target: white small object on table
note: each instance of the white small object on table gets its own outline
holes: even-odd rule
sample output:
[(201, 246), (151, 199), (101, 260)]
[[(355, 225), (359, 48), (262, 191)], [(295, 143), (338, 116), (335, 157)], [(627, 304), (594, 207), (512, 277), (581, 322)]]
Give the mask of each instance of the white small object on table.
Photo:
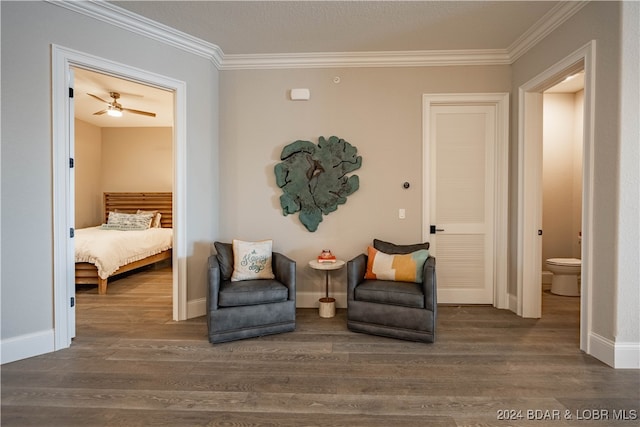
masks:
[(325, 297), (320, 299), (319, 313), (320, 317), (327, 318), (335, 317), (335, 299), (329, 297), (329, 272), (333, 270), (338, 270), (344, 267), (346, 261), (340, 260), (335, 260), (335, 262), (320, 262), (317, 260), (311, 260), (308, 265), (315, 270), (321, 270), (325, 271)]

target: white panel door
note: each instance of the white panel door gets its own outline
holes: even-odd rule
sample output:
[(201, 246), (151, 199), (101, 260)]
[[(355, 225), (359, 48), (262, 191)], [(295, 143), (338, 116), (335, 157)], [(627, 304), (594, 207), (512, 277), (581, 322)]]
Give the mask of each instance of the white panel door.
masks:
[(430, 108), (429, 127), (429, 150), (430, 162), (429, 215), (432, 232), (435, 224), (436, 233), (430, 236), (431, 247), (430, 251), (437, 261), (438, 302), (456, 304), (493, 304), (494, 300), (494, 232), (493, 228), (494, 214), (494, 149), (496, 138), (496, 107), (489, 105), (435, 105)]

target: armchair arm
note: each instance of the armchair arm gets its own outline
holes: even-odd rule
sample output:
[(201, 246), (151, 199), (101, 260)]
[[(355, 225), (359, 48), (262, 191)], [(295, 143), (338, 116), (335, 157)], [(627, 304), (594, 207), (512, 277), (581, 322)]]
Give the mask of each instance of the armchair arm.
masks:
[(367, 255), (361, 254), (350, 260), (347, 264), (347, 286), (348, 284), (347, 294), (348, 300), (354, 300), (354, 295), (355, 287), (363, 281), (366, 269), (367, 261)]
[(220, 268), (216, 255), (211, 255), (208, 259), (208, 280), (207, 301), (207, 305), (208, 311), (217, 310), (218, 308), (218, 296), (220, 288), (221, 279), (221, 275)]
[(272, 255), (272, 269), (276, 279), (287, 287), (289, 291), (288, 294), (288, 300), (295, 300), (296, 296), (296, 262), (281, 253), (273, 252)]
[(436, 259), (430, 255), (425, 262), (423, 268), (423, 280), (422, 285), (425, 298), (425, 308), (429, 309), (435, 312), (437, 304), (437, 295), (436, 272)]

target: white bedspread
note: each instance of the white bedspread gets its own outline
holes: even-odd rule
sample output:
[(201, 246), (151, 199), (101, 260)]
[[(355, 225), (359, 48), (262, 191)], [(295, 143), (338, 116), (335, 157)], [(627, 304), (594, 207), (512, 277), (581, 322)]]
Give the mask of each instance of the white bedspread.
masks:
[(75, 262), (87, 262), (96, 265), (100, 278), (106, 279), (122, 266), (172, 248), (172, 228), (152, 228), (142, 231), (103, 230), (99, 226), (76, 230), (74, 239), (75, 243)]

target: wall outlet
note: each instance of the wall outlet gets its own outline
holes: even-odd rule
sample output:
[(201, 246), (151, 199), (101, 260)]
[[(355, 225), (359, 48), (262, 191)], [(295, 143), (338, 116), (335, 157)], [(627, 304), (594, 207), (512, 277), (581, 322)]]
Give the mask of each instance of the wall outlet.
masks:
[(398, 214), (399, 219), (405, 219), (406, 217), (406, 213), (405, 209), (401, 208), (400, 207)]

